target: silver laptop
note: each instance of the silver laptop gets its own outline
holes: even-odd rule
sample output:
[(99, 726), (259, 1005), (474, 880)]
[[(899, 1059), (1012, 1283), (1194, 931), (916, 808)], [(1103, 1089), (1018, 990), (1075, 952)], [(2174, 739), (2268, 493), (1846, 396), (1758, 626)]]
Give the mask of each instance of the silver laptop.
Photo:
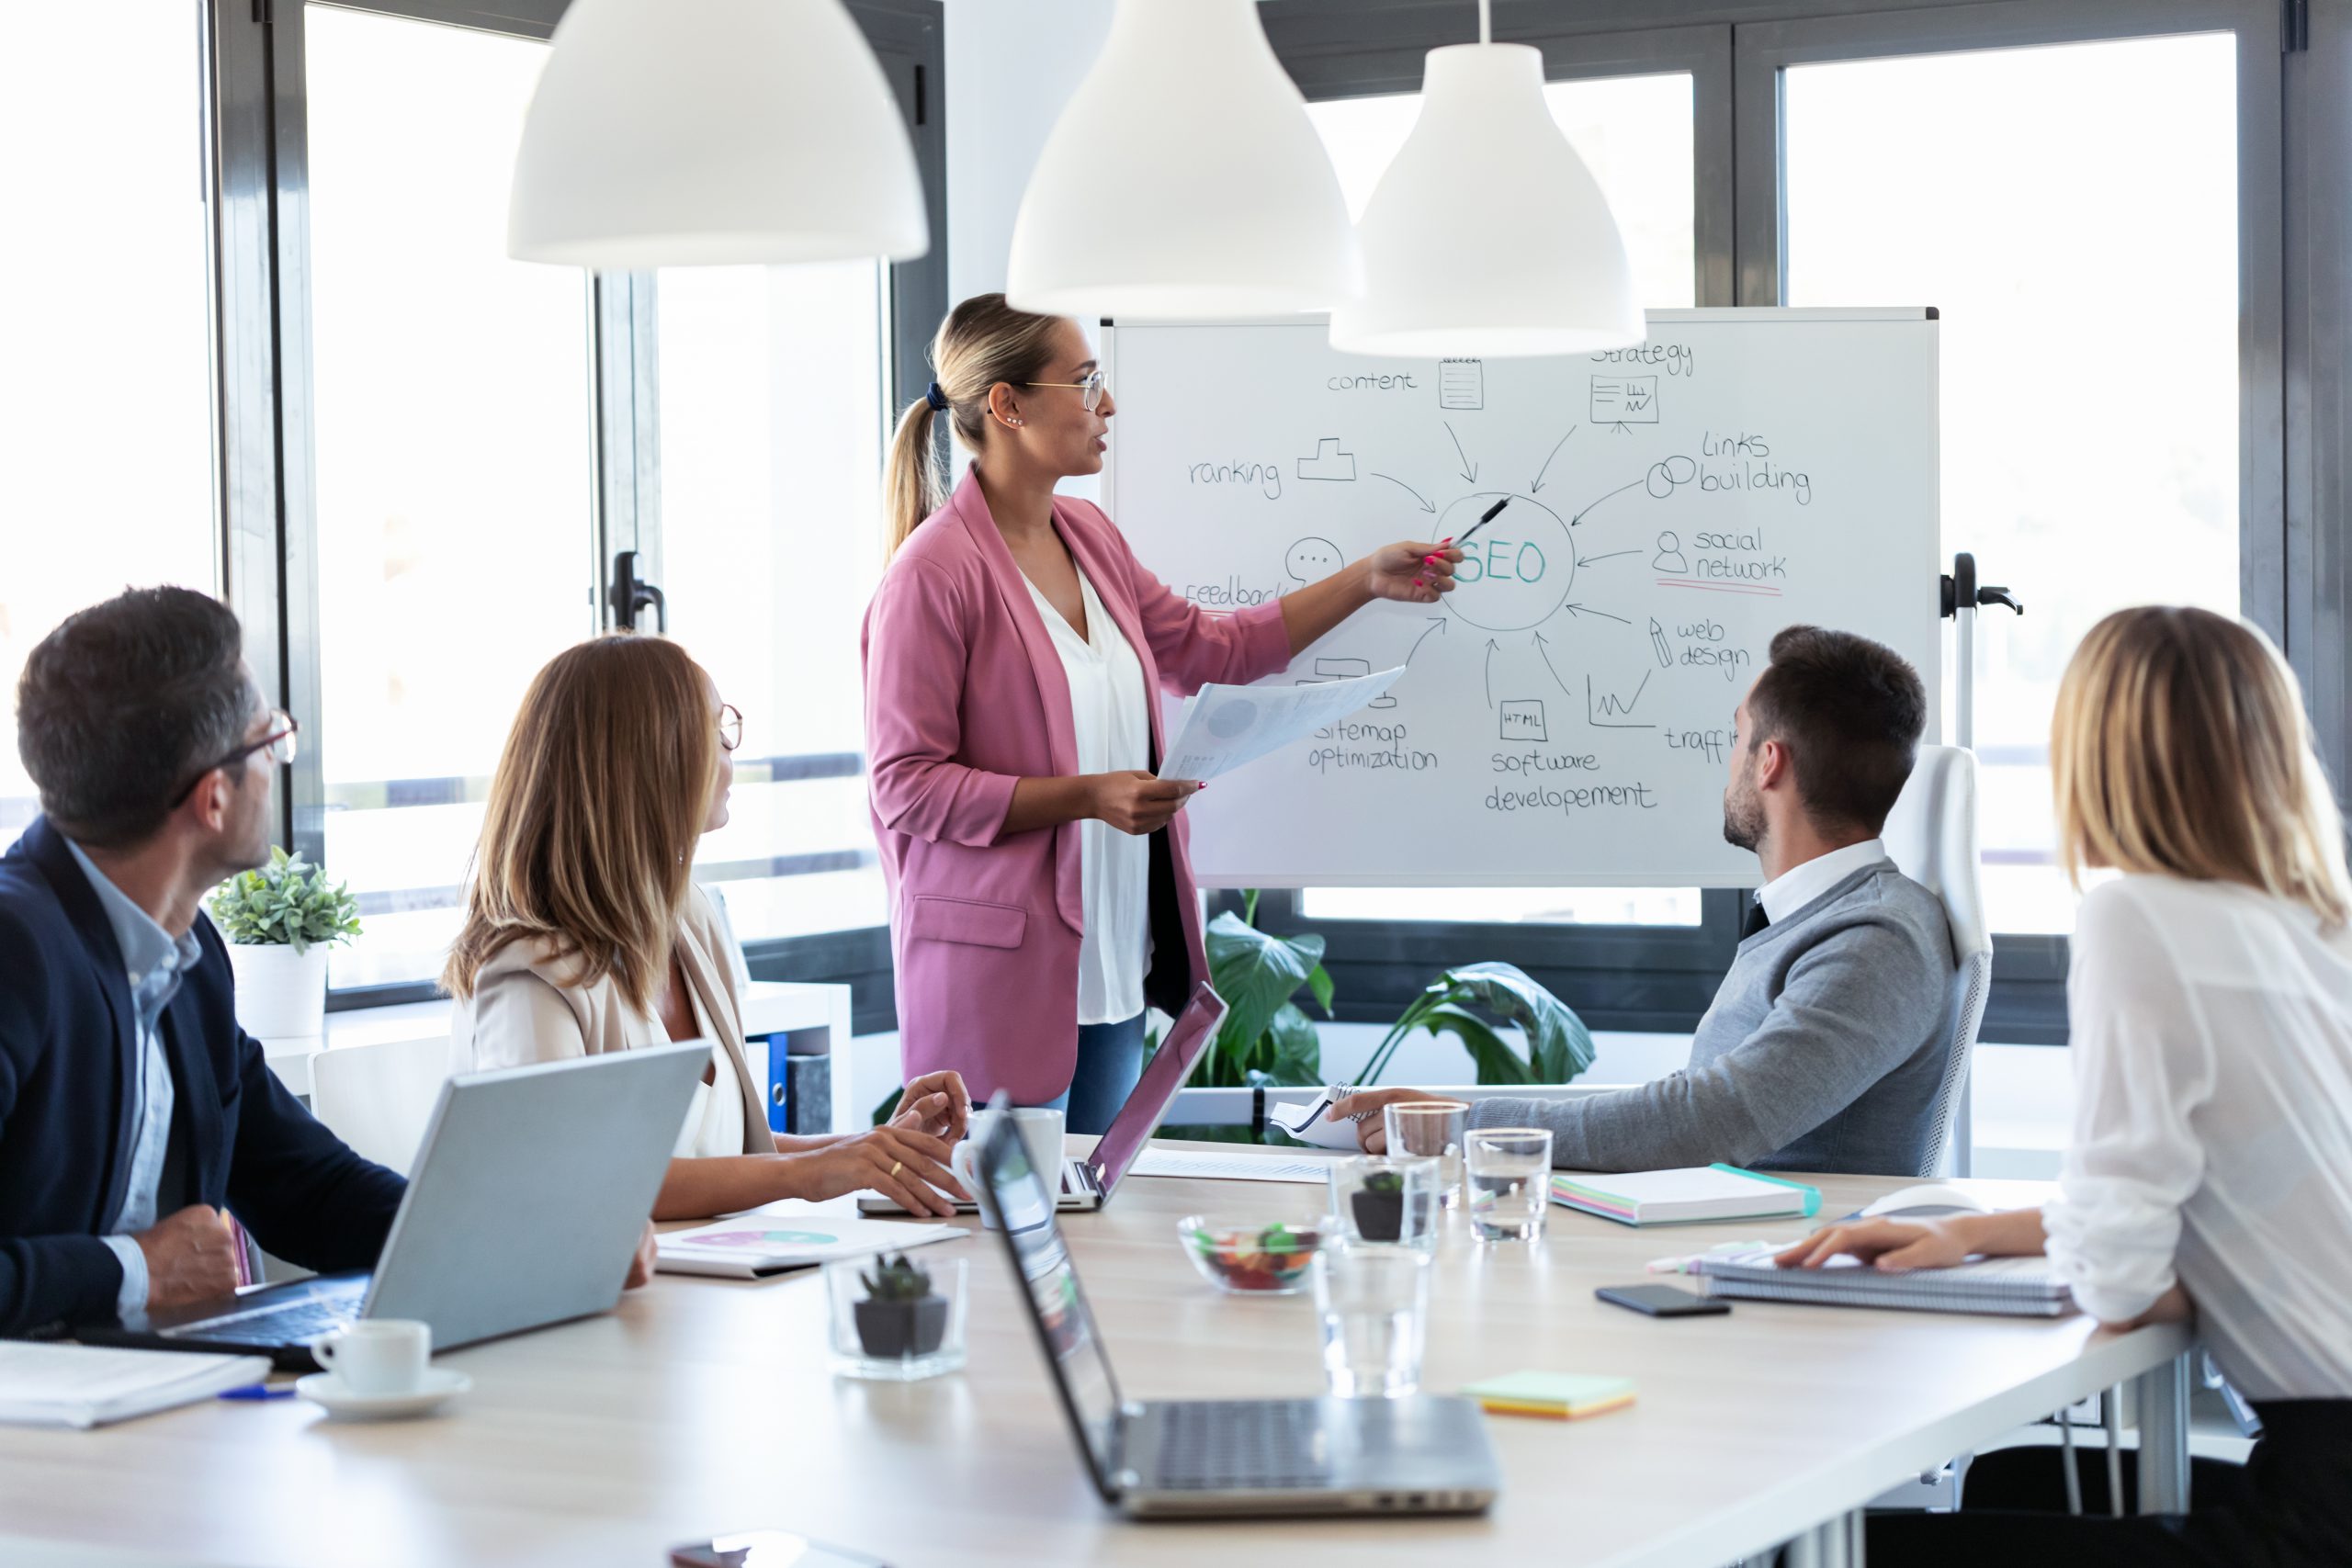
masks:
[(1025, 1304), (1083, 1460), (1105, 1502), (1136, 1517), (1464, 1513), (1487, 1509), (1500, 1488), (1499, 1470), (1478, 1407), (1457, 1397), (1130, 1402), (1123, 1398), (1072, 1261), (1059, 1235), (1053, 1203), (1010, 1122), (999, 1122), (978, 1153), (985, 1197), (999, 1222), (1018, 1298)]
[[(1186, 1006), (1150, 1058), (1133, 1090), (1089, 1155), (1064, 1162), (1057, 1207), (1064, 1211), (1091, 1212), (1104, 1205), (1155, 1133), (1225, 1020), (1227, 1004), (1206, 982), (1198, 984)], [(858, 1200), (860, 1213), (871, 1215), (903, 1215), (908, 1212), (892, 1198), (872, 1193)], [(954, 1205), (957, 1213), (978, 1213), (977, 1200), (959, 1200)]]
[(609, 1310), (616, 1303), (712, 1046), (706, 1040), (455, 1077), (445, 1084), (377, 1267), (371, 1274), (316, 1278), (245, 1292), (233, 1298), (133, 1317), (119, 1328), (79, 1335), (94, 1342), (267, 1354), (283, 1369), (312, 1367), (308, 1347), (318, 1337), (364, 1317), (423, 1320), (439, 1350)]

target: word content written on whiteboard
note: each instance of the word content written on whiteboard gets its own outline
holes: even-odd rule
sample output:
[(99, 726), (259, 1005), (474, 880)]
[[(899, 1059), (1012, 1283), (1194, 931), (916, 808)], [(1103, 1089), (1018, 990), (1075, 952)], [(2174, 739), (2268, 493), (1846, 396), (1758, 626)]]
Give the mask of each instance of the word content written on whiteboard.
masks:
[(1272, 602), (1393, 539), (1461, 537), (1500, 501), (1510, 503), (1464, 547), (1454, 590), (1435, 605), (1376, 604), (1352, 617), (1264, 685), (1317, 685), (1403, 669), (1371, 704), (1249, 765), (1189, 807), (1194, 868), (1205, 886), (1418, 885), (1753, 886), (1757, 862), (1722, 840), (1722, 805), (1736, 709), (1781, 626), (1809, 622), (1885, 641), (1915, 664), (1939, 712), (1937, 344), (1931, 310), (1654, 310), (1647, 342), (1627, 350), (1549, 359), (1393, 361), (1335, 353), (1320, 322), (1104, 325), (1102, 352), (1121, 401), (1105, 483), (1107, 506), (1145, 563), (1177, 592), (1213, 613)]

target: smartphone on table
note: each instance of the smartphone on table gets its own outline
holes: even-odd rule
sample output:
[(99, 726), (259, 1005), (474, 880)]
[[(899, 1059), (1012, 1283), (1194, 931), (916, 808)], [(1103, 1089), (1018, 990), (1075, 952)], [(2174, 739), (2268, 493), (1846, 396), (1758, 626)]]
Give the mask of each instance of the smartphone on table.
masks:
[(1634, 1286), (1601, 1288), (1596, 1291), (1597, 1299), (1651, 1316), (1667, 1317), (1726, 1314), (1731, 1311), (1730, 1302), (1702, 1295), (1673, 1286), (1646, 1284)]
[(890, 1568), (882, 1559), (823, 1544), (788, 1531), (756, 1530), (734, 1533), (672, 1549), (670, 1560), (674, 1568)]

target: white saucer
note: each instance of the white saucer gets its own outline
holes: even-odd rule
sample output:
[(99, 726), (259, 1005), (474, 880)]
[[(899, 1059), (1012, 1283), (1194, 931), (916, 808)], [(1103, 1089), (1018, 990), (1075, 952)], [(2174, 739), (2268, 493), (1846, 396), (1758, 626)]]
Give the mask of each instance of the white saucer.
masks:
[(334, 1372), (318, 1372), (298, 1379), (295, 1391), (338, 1416), (363, 1419), (395, 1418), (426, 1414), (454, 1396), (469, 1391), (471, 1379), (455, 1371), (428, 1367), (418, 1388), (401, 1393), (363, 1394), (348, 1389)]

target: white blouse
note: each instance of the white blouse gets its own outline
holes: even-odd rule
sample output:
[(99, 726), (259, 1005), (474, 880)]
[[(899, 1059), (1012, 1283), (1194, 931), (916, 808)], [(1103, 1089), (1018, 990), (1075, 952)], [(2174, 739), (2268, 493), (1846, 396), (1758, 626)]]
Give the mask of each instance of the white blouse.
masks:
[(2077, 1108), (2057, 1200), (2044, 1209), (2048, 1254), (2084, 1309), (2109, 1322), (2138, 1316), (2177, 1280), (2195, 1303), (2200, 1335), (2230, 1382), (2252, 1399), (2352, 1398), (2352, 933), (2324, 928), (2309, 909), (2242, 886), (2132, 874), (2096, 887), (2085, 899), (2073, 940), (2069, 993)]
[[(1144, 1011), (1143, 984), (1149, 955), (1148, 901), (1148, 840), (1091, 818), (1079, 824), (1083, 928), (1080, 953), (1077, 1021), (1080, 1025), (1124, 1021)], [(1026, 584), (1063, 664), (1070, 693), (1079, 773), (1144, 770), (1149, 767), (1149, 719), (1141, 662), (1105, 607), (1076, 561), (1089, 635), (1082, 638), (1032, 581)]]
[[(698, 1037), (713, 1040), (713, 1082), (695, 1086), (673, 1157), (694, 1158), (740, 1155), (744, 1151), (745, 1111), (737, 1076), (729, 1054), (716, 1043), (719, 1032), (689, 986), (688, 992)], [(651, 1019), (652, 1032), (663, 1043), (669, 1043), (667, 1032), (657, 1015)]]

